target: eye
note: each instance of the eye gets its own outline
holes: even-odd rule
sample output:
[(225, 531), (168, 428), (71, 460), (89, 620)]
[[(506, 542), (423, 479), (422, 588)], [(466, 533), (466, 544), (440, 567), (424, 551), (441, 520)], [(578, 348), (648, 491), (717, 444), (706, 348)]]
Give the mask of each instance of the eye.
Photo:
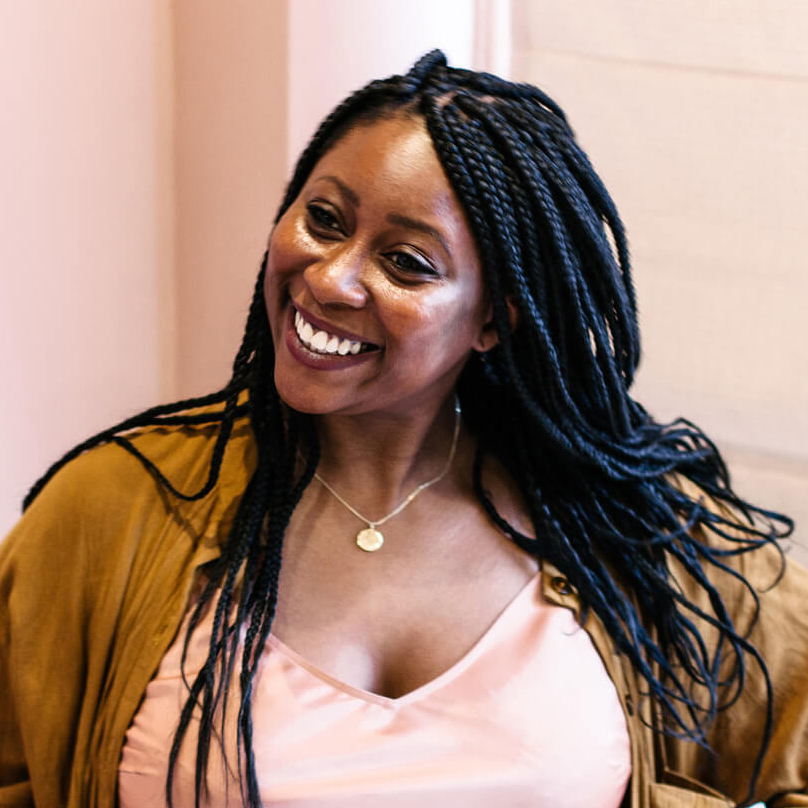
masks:
[(328, 231), (342, 233), (342, 228), (339, 219), (329, 208), (317, 203), (308, 203), (307, 208), (308, 218), (311, 226), (318, 231)]
[(417, 256), (409, 252), (401, 251), (393, 251), (385, 254), (386, 258), (394, 267), (398, 273), (407, 276), (415, 276), (422, 275), (437, 277), (438, 273), (434, 268), (425, 258)]

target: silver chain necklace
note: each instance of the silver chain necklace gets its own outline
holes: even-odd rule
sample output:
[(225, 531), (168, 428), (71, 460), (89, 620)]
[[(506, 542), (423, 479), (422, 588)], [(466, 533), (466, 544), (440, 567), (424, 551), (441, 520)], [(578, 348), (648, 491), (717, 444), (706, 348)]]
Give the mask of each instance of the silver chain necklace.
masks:
[(352, 506), (328, 483), (315, 471), (314, 476), (344, 507), (368, 526), (357, 533), (355, 539), (357, 546), (367, 552), (373, 552), (381, 548), (384, 542), (384, 536), (377, 528), (402, 511), (423, 491), (442, 480), (450, 469), (456, 452), (461, 422), (461, 411), (459, 401), (456, 397), (455, 402), (455, 423), (450, 451), (445, 465), (438, 475), (416, 487), (394, 510), (378, 520), (371, 520), (360, 513)]

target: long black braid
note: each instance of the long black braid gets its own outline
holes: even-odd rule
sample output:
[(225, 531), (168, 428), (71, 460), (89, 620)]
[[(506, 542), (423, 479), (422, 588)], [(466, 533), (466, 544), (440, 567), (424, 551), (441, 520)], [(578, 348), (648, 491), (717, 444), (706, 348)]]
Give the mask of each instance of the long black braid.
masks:
[[(500, 343), (485, 355), (473, 355), (460, 377), (459, 393), (467, 423), (479, 440), (473, 471), (476, 494), (492, 519), (524, 549), (555, 564), (576, 588), (586, 609), (598, 615), (619, 651), (627, 656), (665, 717), (667, 731), (701, 744), (714, 713), (739, 697), (749, 656), (762, 668), (769, 696), (764, 736), (750, 785), (751, 796), (772, 730), (771, 682), (764, 662), (745, 636), (738, 633), (704, 567), (708, 564), (736, 576), (758, 602), (753, 588), (726, 564), (727, 556), (748, 552), (791, 533), (791, 520), (742, 501), (731, 489), (729, 475), (717, 447), (693, 424), (683, 419), (660, 425), (628, 394), (641, 352), (626, 237), (613, 202), (576, 141), (561, 109), (535, 86), (508, 82), (489, 74), (450, 68), (439, 50), (420, 59), (408, 74), (370, 83), (344, 101), (323, 122), (299, 160), (278, 214), (278, 219), (297, 196), (318, 159), (349, 128), (387, 116), (420, 115), (472, 229), (485, 271)], [(185, 647), (205, 608), (216, 598), (208, 659), (192, 683), (170, 755), (167, 795), (170, 804), (174, 766), (195, 706), (201, 709), (196, 772), (196, 805), (202, 795), (215, 720), (223, 732), (225, 706), (239, 653), (238, 761), (244, 802), (252, 808), (261, 806), (252, 742), (251, 694), (256, 668), (271, 627), (277, 599), (283, 537), (292, 512), (316, 470), (320, 452), (311, 419), (285, 407), (272, 383), (274, 354), (262, 296), (265, 257), (230, 383), (218, 393), (149, 410), (85, 441), (65, 456), (30, 490), (26, 507), (60, 466), (95, 444), (114, 441), (131, 453), (177, 497), (198, 500), (214, 487), (235, 419), (248, 415), (257, 443), (258, 463), (239, 505), (228, 539), (192, 612)], [(204, 423), (219, 424), (207, 481), (198, 492), (180, 493), (125, 435), (137, 426)], [(525, 498), (538, 540), (521, 534), (502, 519), (484, 489), (480, 472), (489, 453), (503, 462)], [(670, 573), (673, 560), (706, 592), (710, 612), (685, 599)], [(711, 649), (697, 628), (697, 619), (715, 628), (720, 641)], [(296, 479), (295, 461), (300, 443), (306, 444), (306, 468)], [(517, 327), (511, 329), (509, 302), (518, 309)], [(707, 542), (709, 532), (726, 541)], [(239, 652), (239, 630), (247, 629)], [(724, 506), (707, 508), (705, 498)]]

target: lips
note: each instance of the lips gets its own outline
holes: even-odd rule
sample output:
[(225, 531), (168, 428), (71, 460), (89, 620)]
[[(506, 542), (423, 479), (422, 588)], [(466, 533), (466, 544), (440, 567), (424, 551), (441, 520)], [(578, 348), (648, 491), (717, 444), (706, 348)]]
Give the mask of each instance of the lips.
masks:
[(296, 309), (293, 319), (295, 330), (302, 343), (311, 351), (319, 354), (344, 356), (349, 354), (354, 355), (375, 349), (372, 344), (361, 340), (354, 340), (332, 331), (321, 328), (309, 321), (300, 311)]
[(336, 328), (294, 304), (289, 307), (285, 342), (292, 356), (307, 367), (323, 370), (347, 368), (364, 362), (379, 351), (379, 345), (363, 340), (359, 335)]

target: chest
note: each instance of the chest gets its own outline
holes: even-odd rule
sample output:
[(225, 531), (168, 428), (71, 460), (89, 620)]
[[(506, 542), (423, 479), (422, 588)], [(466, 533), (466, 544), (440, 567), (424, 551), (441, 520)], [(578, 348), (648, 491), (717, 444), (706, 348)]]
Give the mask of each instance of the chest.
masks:
[[(251, 712), (255, 729), (254, 747), (262, 797), (267, 802), (284, 801), (301, 808), (396, 805), (405, 808), (426, 805), (502, 806), (553, 805), (562, 808), (619, 805), (630, 771), (629, 741), (617, 694), (590, 639), (569, 610), (544, 603), (535, 577), (517, 594), (471, 651), (437, 678), (395, 699), (341, 681), (271, 635), (254, 682)], [(165, 738), (170, 736), (187, 695), (179, 675), (182, 643), (179, 639), (165, 656), (128, 733), (120, 768), (121, 806), (142, 805), (146, 795), (162, 800), (165, 786)], [(227, 793), (238, 794), (234, 770), (225, 764), (218, 744), (212, 744), (208, 769), (211, 804), (227, 805)], [(192, 804), (196, 739), (192, 734), (183, 745), (176, 775), (175, 805)], [(185, 666), (186, 675), (198, 669), (208, 652), (208, 617), (192, 637)], [(227, 761), (236, 760), (233, 709), (224, 736)]]
[(405, 695), (439, 676), (464, 656), (484, 637), (532, 578), (528, 575), (502, 576), (495, 588), (483, 581), (352, 580), (348, 585), (337, 580), (323, 581), (317, 586), (308, 581), (298, 582), (283, 589), (273, 630), (273, 635), (322, 670), (358, 688), (393, 699)]
[[(276, 637), (324, 671), (353, 686), (391, 698), (399, 697), (438, 677), (471, 650), (537, 572), (537, 563), (472, 513), (462, 520), (421, 519), (414, 508), (409, 521), (385, 527), (385, 545), (375, 553), (364, 553), (352, 542), (356, 524), (339, 520), (345, 515), (338, 511), (335, 524), (323, 518), (290, 525), (290, 536), (279, 587), (278, 604), (272, 631)], [(429, 540), (437, 532), (441, 541)], [(334, 538), (344, 533), (343, 541)]]

